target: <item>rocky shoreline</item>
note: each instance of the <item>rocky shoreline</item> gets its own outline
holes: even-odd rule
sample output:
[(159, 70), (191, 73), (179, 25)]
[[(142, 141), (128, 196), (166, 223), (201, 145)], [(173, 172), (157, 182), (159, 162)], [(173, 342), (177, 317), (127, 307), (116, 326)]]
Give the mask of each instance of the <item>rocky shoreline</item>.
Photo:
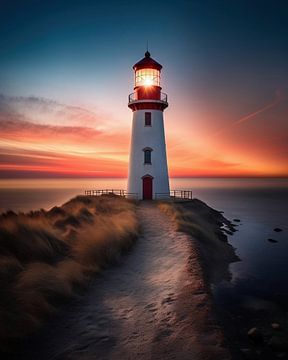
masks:
[[(240, 260), (236, 254), (234, 248), (229, 244), (227, 234), (232, 235), (237, 229), (237, 225), (225, 218), (221, 212), (213, 209), (199, 199), (194, 199), (189, 201), (175, 200), (171, 202), (159, 202), (159, 207), (164, 213), (168, 214), (175, 223), (178, 231), (187, 233), (190, 237), (191, 241), (191, 253), (197, 253), (197, 258), (192, 260), (190, 272), (194, 274), (196, 270), (198, 276), (204, 284), (207, 304), (209, 304), (209, 312), (214, 319), (214, 323), (219, 325), (218, 334), (218, 342), (220, 338), (223, 346), (227, 350), (226, 357), (230, 359), (234, 358), (231, 349), (231, 344), (226, 334), (215, 305), (212, 294), (211, 285), (223, 279), (228, 280), (232, 279), (229, 270), (229, 264)], [(188, 297), (192, 295), (186, 294)]]
[(210, 207), (202, 201), (197, 199), (187, 201), (159, 202), (160, 209), (170, 215), (176, 223), (178, 230), (189, 234), (194, 240), (199, 252), (199, 260), (201, 263), (206, 280), (210, 285), (222, 280), (231, 280), (231, 275), (229, 269), (229, 265), (233, 262), (240, 261), (239, 257), (235, 254), (235, 249), (229, 244), (227, 235), (232, 235), (237, 229), (237, 225), (225, 218), (221, 212)]
[[(257, 360), (288, 359), (288, 334), (287, 325), (288, 321), (286, 309), (276, 305), (271, 302), (258, 299), (245, 308), (232, 311), (214, 302), (214, 308), (217, 320), (222, 329), (233, 360)], [(209, 287), (212, 287), (223, 280), (230, 281), (231, 277), (229, 270), (229, 264), (236, 261), (241, 261), (237, 256), (232, 246), (228, 244), (227, 235), (233, 235), (241, 223), (240, 219), (227, 220), (222, 213), (211, 208), (200, 200), (194, 199), (186, 203), (182, 201), (165, 204), (160, 204), (161, 209), (168, 213), (175, 219), (179, 230), (189, 233), (194, 239), (196, 245), (199, 249), (199, 256), (205, 278)], [(273, 229), (276, 234), (284, 230), (277, 227)], [(278, 243), (276, 239), (266, 239), (272, 243)]]

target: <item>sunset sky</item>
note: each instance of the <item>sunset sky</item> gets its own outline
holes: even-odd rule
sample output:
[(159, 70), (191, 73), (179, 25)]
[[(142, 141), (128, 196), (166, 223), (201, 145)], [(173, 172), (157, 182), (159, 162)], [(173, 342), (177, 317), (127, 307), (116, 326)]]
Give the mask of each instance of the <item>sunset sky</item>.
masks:
[(271, 1), (220, 1), (120, 1), (72, 0), (26, 1), (2, 0), (0, 14), (0, 170), (2, 178), (73, 177), (126, 177), (128, 168), (128, 159), (132, 113), (127, 106), (128, 96), (133, 90), (133, 65), (145, 55), (147, 39), (152, 57), (163, 65), (162, 78), (163, 91), (168, 94), (169, 107), (165, 112), (165, 127), (170, 176), (288, 176), (288, 1), (275, 0)]

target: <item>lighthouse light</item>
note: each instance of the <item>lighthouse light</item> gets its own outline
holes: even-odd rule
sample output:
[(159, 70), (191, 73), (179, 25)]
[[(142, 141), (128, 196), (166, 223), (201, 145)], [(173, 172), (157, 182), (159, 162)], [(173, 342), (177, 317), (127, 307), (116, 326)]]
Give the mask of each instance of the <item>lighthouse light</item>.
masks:
[(147, 68), (145, 69), (141, 69), (136, 71), (135, 76), (135, 86), (160, 86), (160, 71), (156, 69), (153, 69)]
[(147, 86), (153, 85), (153, 78), (149, 77), (146, 77), (144, 81), (144, 85)]

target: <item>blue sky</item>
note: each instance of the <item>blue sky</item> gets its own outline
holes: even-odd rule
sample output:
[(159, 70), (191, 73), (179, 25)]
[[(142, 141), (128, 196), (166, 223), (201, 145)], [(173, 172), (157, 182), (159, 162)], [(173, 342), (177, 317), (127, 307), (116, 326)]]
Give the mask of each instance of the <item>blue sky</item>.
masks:
[[(204, 149), (203, 141), (210, 138), (214, 133), (244, 117), (268, 106), (268, 110), (261, 112), (262, 121), (257, 114), (257, 125), (253, 129), (260, 139), (262, 131), (269, 131), (269, 124), (274, 123), (274, 142), (260, 141), (257, 150), (253, 144), (250, 127), (243, 124), (237, 135), (228, 133), (225, 138), (219, 137), (219, 144), (227, 143), (227, 150), (231, 145), (228, 137), (233, 138), (238, 153), (247, 139), (249, 152), (255, 150), (255, 163), (264, 161), (267, 153), (259, 154), (261, 148), (269, 147), (283, 159), (285, 153), (275, 145), (286, 140), (279, 137), (286, 131), (288, 80), (288, 6), (286, 1), (168, 1), (146, 1), (142, 3), (134, 1), (113, 1), (71, 0), (27, 1), (2, 0), (0, 18), (0, 93), (11, 97), (31, 95), (74, 106), (80, 106), (95, 112), (101, 119), (106, 118), (108, 127), (129, 128), (131, 115), (127, 105), (127, 95), (133, 91), (133, 64), (144, 55), (147, 39), (152, 56), (164, 66), (162, 79), (163, 91), (168, 93), (170, 104), (166, 117), (168, 137), (172, 134), (188, 143), (187, 132), (195, 137), (195, 156)], [(246, 161), (246, 157), (238, 156), (235, 163)], [(277, 101), (272, 111), (268, 105)], [(280, 95), (281, 99), (279, 108), (277, 100)], [(226, 158), (219, 152), (218, 157)], [(190, 163), (195, 160), (192, 155)], [(263, 167), (271, 165), (263, 163)]]
[[(274, 86), (283, 86), (287, 84), (288, 57), (287, 30), (288, 8), (286, 1), (147, 1), (143, 4), (133, 1), (109, 1), (103, 2), (87, 0), (53, 1), (2, 1), (1, 16), (1, 91), (13, 94), (30, 94), (48, 96), (60, 93), (75, 84), (87, 90), (87, 97), (91, 88), (95, 90), (95, 82), (102, 86), (104, 91), (122, 90), (128, 90), (131, 85), (131, 65), (141, 57), (145, 49), (147, 39), (152, 54), (164, 64), (169, 76), (168, 85), (175, 84), (186, 90), (197, 87), (197, 83), (214, 91), (220, 81), (224, 92), (227, 82), (231, 77), (243, 84), (243, 75), (256, 90), (260, 79), (267, 80), (262, 92), (272, 91)], [(74, 93), (70, 89), (67, 98)]]

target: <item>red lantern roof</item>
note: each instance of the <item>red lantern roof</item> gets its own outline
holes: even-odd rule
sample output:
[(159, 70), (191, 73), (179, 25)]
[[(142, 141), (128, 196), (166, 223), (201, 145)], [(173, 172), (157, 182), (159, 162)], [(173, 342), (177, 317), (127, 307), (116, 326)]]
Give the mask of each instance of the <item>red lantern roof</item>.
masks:
[(156, 69), (160, 71), (162, 69), (162, 65), (160, 64), (150, 57), (150, 55), (149, 51), (146, 51), (145, 56), (145, 57), (138, 62), (133, 66), (133, 69), (136, 71), (142, 69), (148, 68), (152, 69)]

